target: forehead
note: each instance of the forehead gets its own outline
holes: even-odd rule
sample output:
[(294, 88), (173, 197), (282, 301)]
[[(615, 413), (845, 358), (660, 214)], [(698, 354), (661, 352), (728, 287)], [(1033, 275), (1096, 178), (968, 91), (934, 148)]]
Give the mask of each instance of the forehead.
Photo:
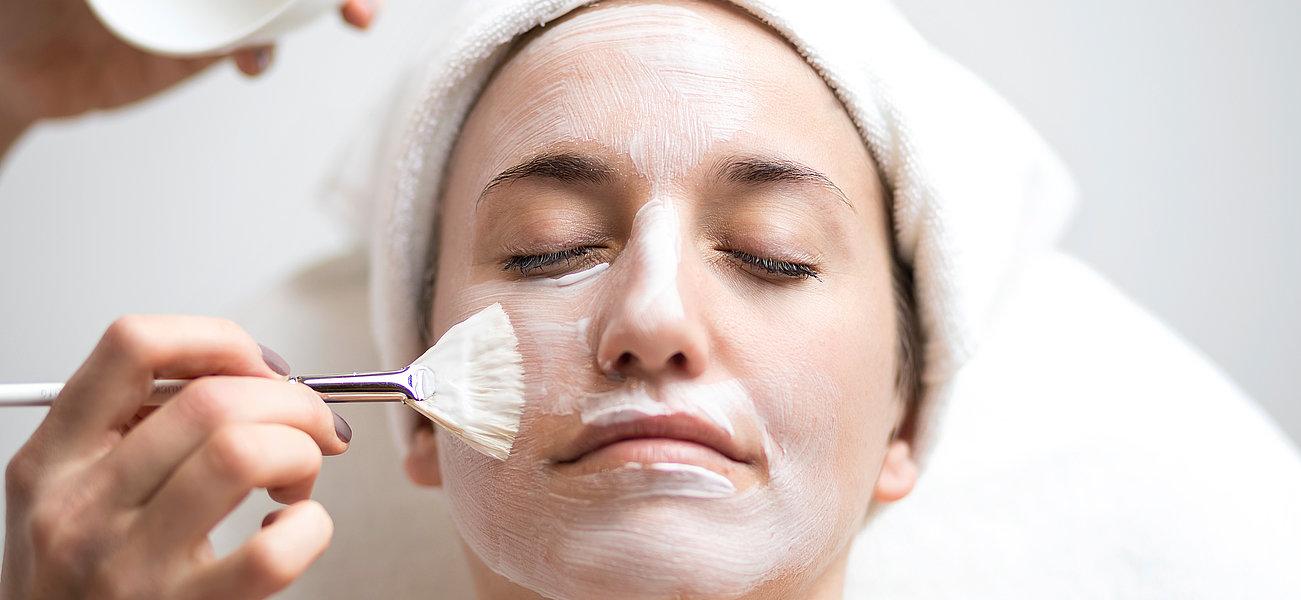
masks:
[(574, 141), (594, 143), (629, 158), (641, 174), (651, 178), (670, 177), (693, 167), (710, 154), (723, 148), (815, 155), (826, 146), (828, 129), (844, 129), (848, 119), (820, 77), (778, 35), (731, 6), (701, 2), (652, 4), (621, 3), (586, 9), (542, 30), (502, 66), (477, 103), (463, 132), (479, 169), (494, 172), (541, 148)]

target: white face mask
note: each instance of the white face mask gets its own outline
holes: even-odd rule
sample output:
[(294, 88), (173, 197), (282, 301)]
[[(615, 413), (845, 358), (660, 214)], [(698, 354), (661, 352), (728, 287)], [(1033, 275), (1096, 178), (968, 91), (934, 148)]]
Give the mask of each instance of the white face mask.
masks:
[[(666, 5), (616, 5), (587, 11), (545, 29), (502, 68), (473, 111), (461, 136), (474, 139), (450, 179), (475, 182), (464, 190), (449, 186), (449, 213), (473, 223), (481, 209), (472, 196), (496, 173), (539, 149), (560, 143), (612, 149), (644, 185), (643, 200), (619, 223), (599, 226), (623, 232), (617, 257), (550, 278), (512, 279), (486, 268), (479, 277), (465, 247), (441, 252), (435, 322), (449, 322), (493, 301), (504, 305), (519, 335), (528, 388), (520, 434), (507, 461), (494, 462), (444, 434), (437, 438), (442, 476), (459, 532), (484, 566), (516, 583), (552, 598), (659, 598), (678, 595), (735, 596), (821, 572), (845, 550), (867, 506), (893, 416), (893, 337), (858, 336), (834, 350), (827, 347), (848, 321), (871, 332), (893, 330), (883, 215), (867, 216), (860, 239), (878, 237), (861, 268), (884, 275), (850, 277), (839, 293), (768, 288), (711, 261), (731, 259), (699, 245), (700, 205), (717, 199), (701, 198), (691, 183), (720, 151), (745, 151), (767, 136), (822, 161), (826, 122), (840, 127), (835, 144), (855, 145), (870, 174), (870, 162), (847, 116), (773, 125), (770, 115), (790, 110), (773, 81), (754, 75), (764, 67), (747, 55), (747, 45), (770, 33), (714, 9)], [(631, 462), (590, 469), (555, 462), (555, 441), (581, 429), (673, 415), (689, 416), (750, 453), (748, 462)], [(620, 336), (657, 337), (686, 328), (709, 354), (708, 365), (693, 377), (612, 379)], [(841, 109), (820, 79), (782, 43), (819, 109)], [(534, 219), (523, 199), (496, 198), (484, 202), (519, 202), (515, 220)], [(802, 283), (802, 290), (832, 290), (831, 280)], [(782, 214), (788, 224), (822, 217)], [(752, 29), (739, 39), (736, 28)]]

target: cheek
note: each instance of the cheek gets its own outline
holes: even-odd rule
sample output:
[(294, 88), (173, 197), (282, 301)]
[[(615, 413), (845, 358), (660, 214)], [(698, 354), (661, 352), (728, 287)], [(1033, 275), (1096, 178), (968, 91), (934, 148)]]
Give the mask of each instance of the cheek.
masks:
[(712, 315), (719, 328), (717, 335), (722, 359), (739, 366), (737, 374), (753, 392), (757, 410), (764, 419), (773, 445), (791, 471), (788, 475), (803, 479), (805, 484), (829, 486), (822, 491), (838, 496), (845, 515), (854, 516), (866, 505), (884, 454), (887, 438), (894, 419), (895, 342), (892, 297), (873, 288), (840, 286), (831, 294), (766, 304), (741, 303)]
[[(500, 303), (510, 318), (517, 337), (525, 375), (525, 405), (518, 435), (507, 460), (499, 461), (486, 457), (439, 430), (439, 457), (445, 489), (452, 506), (452, 514), (465, 541), (491, 565), (516, 564), (525, 556), (540, 555), (543, 548), (535, 542), (502, 543), (521, 531), (528, 531), (547, 524), (537, 520), (538, 513), (545, 512), (545, 441), (559, 425), (547, 407), (550, 399), (570, 388), (581, 388), (590, 375), (591, 351), (586, 338), (589, 320), (585, 316), (590, 300), (583, 299), (582, 285), (570, 290), (505, 281), (470, 283), (464, 279), (440, 277), (434, 317), (435, 332), (444, 331), (447, 327), (493, 303)], [(554, 533), (536, 537), (552, 540)]]
[(592, 314), (597, 300), (594, 285), (605, 265), (598, 265), (587, 278), (581, 273), (568, 276), (559, 283), (540, 281), (533, 282), (499, 281), (465, 284), (439, 298), (435, 314), (435, 330), (439, 331), (493, 303), (500, 303), (510, 318), (517, 337), (524, 368), (525, 404), (519, 435), (512, 449), (511, 459), (536, 459), (540, 439), (546, 432), (555, 430), (563, 419), (560, 400), (580, 395), (586, 390), (609, 385), (596, 369), (593, 349)]

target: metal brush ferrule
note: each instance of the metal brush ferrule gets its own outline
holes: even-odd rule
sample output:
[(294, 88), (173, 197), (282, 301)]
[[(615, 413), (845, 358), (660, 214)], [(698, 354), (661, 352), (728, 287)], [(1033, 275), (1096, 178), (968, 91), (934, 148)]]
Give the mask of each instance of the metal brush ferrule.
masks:
[(325, 402), (400, 402), (410, 399), (416, 400), (428, 397), (428, 379), (423, 372), (429, 369), (408, 368), (396, 371), (360, 373), (345, 375), (301, 376), (289, 379), (308, 386), (319, 393)]

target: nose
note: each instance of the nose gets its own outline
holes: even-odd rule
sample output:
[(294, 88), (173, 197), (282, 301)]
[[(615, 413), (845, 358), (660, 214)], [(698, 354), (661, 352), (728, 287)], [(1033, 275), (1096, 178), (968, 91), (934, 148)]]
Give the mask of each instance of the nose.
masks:
[(633, 220), (629, 245), (619, 259), (624, 284), (610, 302), (605, 327), (599, 338), (596, 359), (602, 371), (610, 378), (640, 377), (653, 378), (675, 375), (693, 377), (705, 372), (709, 360), (708, 335), (696, 296), (700, 294), (699, 287), (680, 280), (680, 275), (691, 275), (680, 259), (683, 247), (677, 210), (668, 198), (657, 197), (649, 200), (640, 208)]
[(632, 377), (649, 380), (670, 377), (697, 377), (706, 371), (709, 361), (709, 351), (706, 331), (703, 322), (686, 307), (683, 313), (655, 318), (625, 304), (609, 321), (599, 340), (597, 351), (597, 361), (602, 371), (608, 377), (619, 379)]

